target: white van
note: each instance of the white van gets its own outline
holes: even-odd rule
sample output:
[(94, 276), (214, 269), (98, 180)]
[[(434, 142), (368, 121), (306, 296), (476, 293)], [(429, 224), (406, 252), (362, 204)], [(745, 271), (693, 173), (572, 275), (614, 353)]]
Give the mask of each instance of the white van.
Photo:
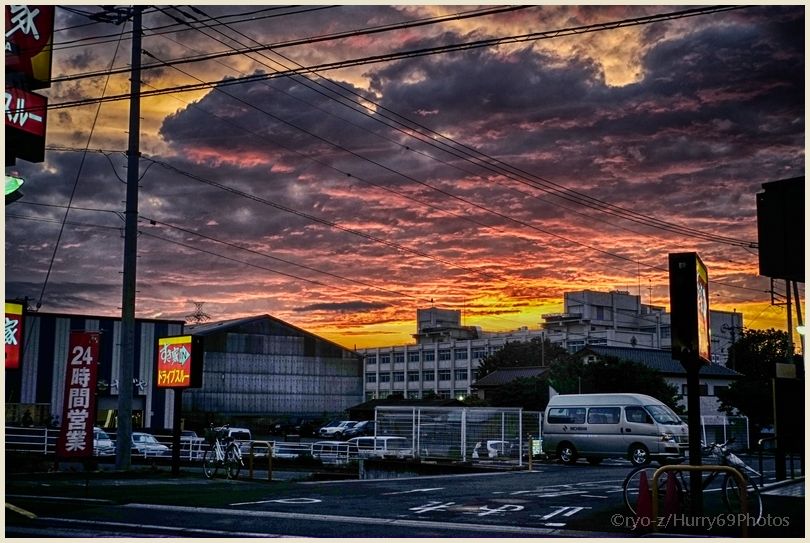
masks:
[(688, 447), (688, 427), (670, 408), (655, 398), (640, 394), (611, 393), (607, 394), (583, 394), (557, 395), (551, 398), (545, 411), (542, 429), (543, 450), (557, 455), (564, 464), (574, 464), (580, 456), (595, 466), (605, 458), (627, 458), (635, 465), (645, 465), (653, 458), (663, 464), (667, 459), (682, 458)]

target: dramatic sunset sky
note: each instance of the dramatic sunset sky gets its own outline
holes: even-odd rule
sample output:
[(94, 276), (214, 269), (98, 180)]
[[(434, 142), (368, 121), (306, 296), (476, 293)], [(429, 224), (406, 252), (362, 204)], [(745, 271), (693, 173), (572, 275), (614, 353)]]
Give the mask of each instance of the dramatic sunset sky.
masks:
[[(756, 197), (763, 183), (805, 175), (804, 6), (759, 6), (663, 19), (700, 6), (487, 6), (215, 6), (147, 7), (144, 18), (137, 300), (137, 317), (185, 319), (200, 301), (213, 320), (269, 314), (352, 348), (412, 342), (417, 308), (435, 306), (462, 310), (464, 324), (495, 330), (538, 327), (543, 314), (561, 311), (563, 291), (620, 289), (641, 295), (643, 302), (669, 307), (667, 253), (697, 251), (709, 269), (712, 308), (742, 311), (746, 327), (785, 329), (785, 307), (772, 307), (768, 279), (758, 275)], [(92, 101), (127, 94), (132, 25), (94, 22), (85, 15), (100, 12), (100, 6), (57, 7), (52, 86), (44, 91), (50, 105), (45, 162), (5, 168), (26, 178), (24, 198), (5, 209), (5, 298), (27, 298), (42, 311), (116, 316), (121, 313), (128, 100)], [(272, 74), (330, 63), (352, 65), (286, 77)]]

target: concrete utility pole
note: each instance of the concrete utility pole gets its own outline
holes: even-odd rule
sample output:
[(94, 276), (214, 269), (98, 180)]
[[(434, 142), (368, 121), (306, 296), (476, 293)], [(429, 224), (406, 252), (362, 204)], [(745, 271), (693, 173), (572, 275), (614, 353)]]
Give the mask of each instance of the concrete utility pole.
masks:
[(143, 6), (132, 6), (133, 28), (131, 59), (132, 66), (128, 147), (127, 154), (128, 160), (125, 223), (122, 304), (121, 339), (121, 354), (118, 393), (118, 410), (116, 452), (116, 470), (128, 470), (131, 466), (132, 414), (134, 361), (135, 355), (135, 313), (138, 207), (139, 162), (140, 90), (142, 14)]

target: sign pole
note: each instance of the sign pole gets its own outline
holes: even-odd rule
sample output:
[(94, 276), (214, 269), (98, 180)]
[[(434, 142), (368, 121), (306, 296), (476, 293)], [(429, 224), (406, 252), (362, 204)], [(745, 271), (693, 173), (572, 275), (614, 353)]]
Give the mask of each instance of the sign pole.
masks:
[[(689, 449), (689, 465), (694, 466), (702, 466), (700, 386), (699, 372), (702, 366), (710, 363), (711, 356), (708, 270), (698, 255), (694, 252), (669, 254), (669, 268), (672, 357), (680, 361), (686, 372)], [(690, 513), (694, 516), (701, 516), (703, 509), (702, 471), (690, 471)]]
[[(181, 443), (182, 401), (183, 388), (173, 388), (174, 396), (173, 423), (172, 475), (175, 477), (179, 476), (180, 470)], [(191, 459), (194, 444), (191, 440), (189, 443), (189, 458)]]

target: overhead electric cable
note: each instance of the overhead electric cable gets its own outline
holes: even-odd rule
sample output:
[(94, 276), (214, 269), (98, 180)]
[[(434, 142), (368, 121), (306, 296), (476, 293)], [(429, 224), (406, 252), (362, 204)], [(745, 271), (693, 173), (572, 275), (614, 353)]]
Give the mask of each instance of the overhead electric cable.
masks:
[[(496, 38), (476, 41), (373, 56), (308, 66), (307, 71), (324, 71), (369, 64), (477, 48), (555, 38), (568, 35), (573, 35), (651, 23), (660, 20), (670, 20), (736, 9), (743, 9), (751, 6), (717, 6), (710, 8), (701, 8), (674, 13), (601, 24), (516, 36)], [(272, 74), (257, 74), (247, 77), (162, 88), (152, 91), (141, 93), (144, 97), (203, 90), (218, 86), (225, 86), (289, 76), (300, 70), (295, 70), (288, 72), (279, 72)], [(129, 95), (117, 95), (108, 97), (93, 98), (49, 104), (47, 109), (58, 109), (83, 106), (101, 101), (111, 102), (127, 99)], [(252, 52), (248, 51), (232, 51), (225, 54), (198, 59), (199, 61)], [(264, 49), (281, 47), (285, 44), (271, 44), (263, 47)], [(176, 63), (187, 63), (186, 59)]]
[[(424, 138), (416, 139), (435, 147), (435, 137), (461, 147), (466, 156), (457, 153), (456, 147), (448, 146), (450, 150), (442, 147), (443, 151), (487, 169), (497, 174), (564, 199), (593, 209), (647, 226), (701, 239), (740, 246), (751, 246), (752, 242), (719, 236), (646, 216), (589, 196), (526, 172), (524, 174), (543, 181), (548, 185), (543, 187), (513, 176), (510, 164), (506, 164), (430, 129), (397, 113), (343, 85), (317, 73), (315, 76), (325, 80), (335, 87), (359, 97), (359, 101), (352, 99), (308, 78), (303, 74), (298, 74), (305, 83), (299, 82), (316, 92), (352, 110), (411, 137), (416, 137), (412, 131), (414, 126), (430, 133)], [(419, 152), (405, 145), (352, 123), (355, 126), (408, 150)], [(226, 22), (223, 26), (245, 38), (254, 42), (259, 43), (249, 36), (232, 28)], [(277, 51), (271, 51), (275, 54), (289, 62), (296, 64), (303, 72), (307, 69)], [(465, 170), (456, 165), (452, 165), (426, 153), (420, 153), (428, 157), (466, 172)], [(408, 131), (380, 120), (380, 116), (408, 128)], [(311, 83), (339, 97), (340, 99), (310, 87), (307, 83)], [(380, 112), (388, 112), (409, 123), (405, 125)], [(192, 5), (192, 10), (212, 20), (217, 20)], [(287, 70), (291, 68), (260, 53), (265, 58)], [(578, 214), (579, 212), (561, 204), (542, 200), (546, 203), (559, 206)], [(342, 101), (346, 100), (365, 109), (362, 111)], [(535, 198), (538, 196), (514, 189), (510, 189), (522, 194)], [(491, 164), (506, 168), (507, 174), (500, 170), (493, 168)], [(374, 109), (365, 106), (362, 102), (372, 103)], [(179, 10), (185, 17), (196, 18)], [(489, 162), (481, 163), (481, 155)], [(304, 101), (297, 97), (292, 97), (297, 100)], [(215, 31), (222, 33), (221, 29)], [(351, 122), (339, 117), (346, 122)], [(274, 68), (265, 64), (269, 68)]]
[[(54, 247), (36, 306), (37, 311), (41, 307), (45, 293), (64, 231), (64, 224), (67, 220), (71, 205), (75, 196), (89, 147), (91, 141), (97, 124), (101, 108), (101, 104), (99, 103), (90, 127), (85, 151), (82, 155), (73, 184), (67, 207), (63, 219), (63, 225), (60, 229)], [(119, 40), (118, 44), (115, 48), (110, 63), (110, 69), (114, 63), (121, 42)], [(102, 97), (106, 92), (109, 81), (108, 77), (102, 90)], [(120, 34), (123, 36), (123, 26)]]

